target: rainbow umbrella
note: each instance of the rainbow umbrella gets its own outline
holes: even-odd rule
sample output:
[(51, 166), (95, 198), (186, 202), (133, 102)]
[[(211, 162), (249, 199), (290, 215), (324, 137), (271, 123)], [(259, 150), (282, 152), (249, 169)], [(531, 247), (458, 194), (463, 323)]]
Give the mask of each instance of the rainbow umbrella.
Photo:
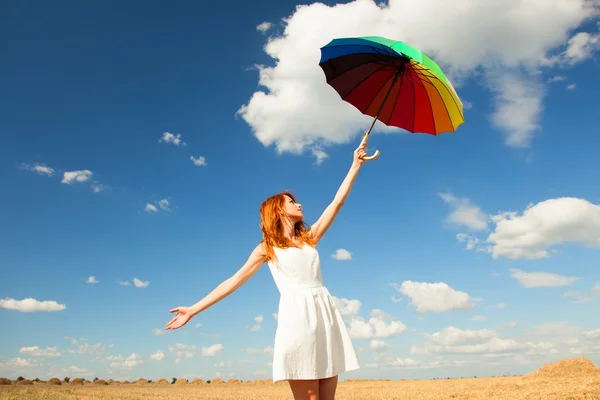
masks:
[[(422, 52), (402, 42), (374, 36), (353, 38), (337, 38), (321, 48), (321, 59), (319, 64), (325, 74), (327, 83), (335, 89), (342, 99), (351, 104), (364, 114), (375, 117), (363, 140), (366, 142), (377, 119), (389, 126), (395, 126), (413, 133), (419, 132), (433, 135), (456, 130), (459, 125), (464, 122), (463, 105), (453, 87), (437, 64)], [(377, 150), (374, 155), (364, 158), (371, 161), (380, 155)]]

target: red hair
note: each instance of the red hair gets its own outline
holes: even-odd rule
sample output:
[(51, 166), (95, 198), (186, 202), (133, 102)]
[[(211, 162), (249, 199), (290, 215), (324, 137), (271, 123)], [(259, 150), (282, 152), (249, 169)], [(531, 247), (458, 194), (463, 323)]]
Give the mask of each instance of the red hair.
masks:
[[(285, 237), (283, 233), (283, 221), (282, 221), (286, 196), (290, 197), (295, 203), (295, 198), (289, 191), (284, 191), (268, 198), (261, 204), (260, 211), (261, 222), (260, 226), (263, 236), (262, 242), (267, 256), (267, 262), (276, 258), (273, 247), (283, 248), (298, 247), (293, 241)], [(314, 246), (314, 241), (304, 221), (298, 221), (294, 227), (294, 236), (300, 243)]]

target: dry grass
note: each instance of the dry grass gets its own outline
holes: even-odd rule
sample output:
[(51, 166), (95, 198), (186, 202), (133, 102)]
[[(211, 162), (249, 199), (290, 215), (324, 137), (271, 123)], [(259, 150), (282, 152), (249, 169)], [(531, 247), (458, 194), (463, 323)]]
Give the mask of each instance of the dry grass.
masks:
[[(587, 358), (565, 360), (544, 366), (537, 371), (520, 377), (465, 379), (441, 380), (401, 380), (397, 381), (381, 380), (374, 381), (358, 380), (341, 382), (338, 387), (337, 400), (411, 400), (456, 399), (467, 400), (471, 399), (486, 400), (511, 399), (550, 400), (600, 399), (600, 370)], [(163, 379), (151, 384), (140, 378), (136, 384), (125, 384), (114, 381), (108, 381), (104, 384), (87, 383), (54, 385), (46, 383), (38, 383), (34, 385), (18, 384), (14, 381), (7, 385), (0, 386), (0, 399), (68, 400), (125, 399), (136, 399), (143, 398), (169, 400), (195, 398), (209, 400), (269, 400), (292, 399), (288, 384), (274, 384), (268, 381), (250, 381), (226, 383), (219, 379), (208, 384), (198, 378), (189, 383), (186, 379), (177, 384), (165, 384)]]

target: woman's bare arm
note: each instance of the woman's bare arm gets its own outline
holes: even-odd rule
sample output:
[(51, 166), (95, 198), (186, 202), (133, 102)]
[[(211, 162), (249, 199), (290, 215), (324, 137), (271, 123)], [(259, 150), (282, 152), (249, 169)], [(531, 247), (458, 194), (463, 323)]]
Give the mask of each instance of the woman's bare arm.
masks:
[(207, 309), (232, 293), (245, 283), (248, 279), (254, 275), (266, 260), (266, 253), (263, 247), (260, 243), (252, 252), (246, 262), (236, 273), (216, 287), (211, 293), (189, 308), (193, 316)]

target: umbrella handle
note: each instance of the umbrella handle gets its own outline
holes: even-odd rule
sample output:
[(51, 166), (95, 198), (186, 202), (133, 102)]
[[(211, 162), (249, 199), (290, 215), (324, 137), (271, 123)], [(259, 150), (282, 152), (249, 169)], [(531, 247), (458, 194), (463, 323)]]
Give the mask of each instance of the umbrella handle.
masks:
[[(380, 153), (379, 150), (376, 150), (374, 154), (370, 156), (364, 156), (362, 159), (365, 161), (370, 161), (374, 160), (379, 157)], [(370, 132), (369, 133), (370, 130), (366, 132), (361, 142), (361, 144), (362, 146), (362, 143), (366, 143), (368, 139)]]

